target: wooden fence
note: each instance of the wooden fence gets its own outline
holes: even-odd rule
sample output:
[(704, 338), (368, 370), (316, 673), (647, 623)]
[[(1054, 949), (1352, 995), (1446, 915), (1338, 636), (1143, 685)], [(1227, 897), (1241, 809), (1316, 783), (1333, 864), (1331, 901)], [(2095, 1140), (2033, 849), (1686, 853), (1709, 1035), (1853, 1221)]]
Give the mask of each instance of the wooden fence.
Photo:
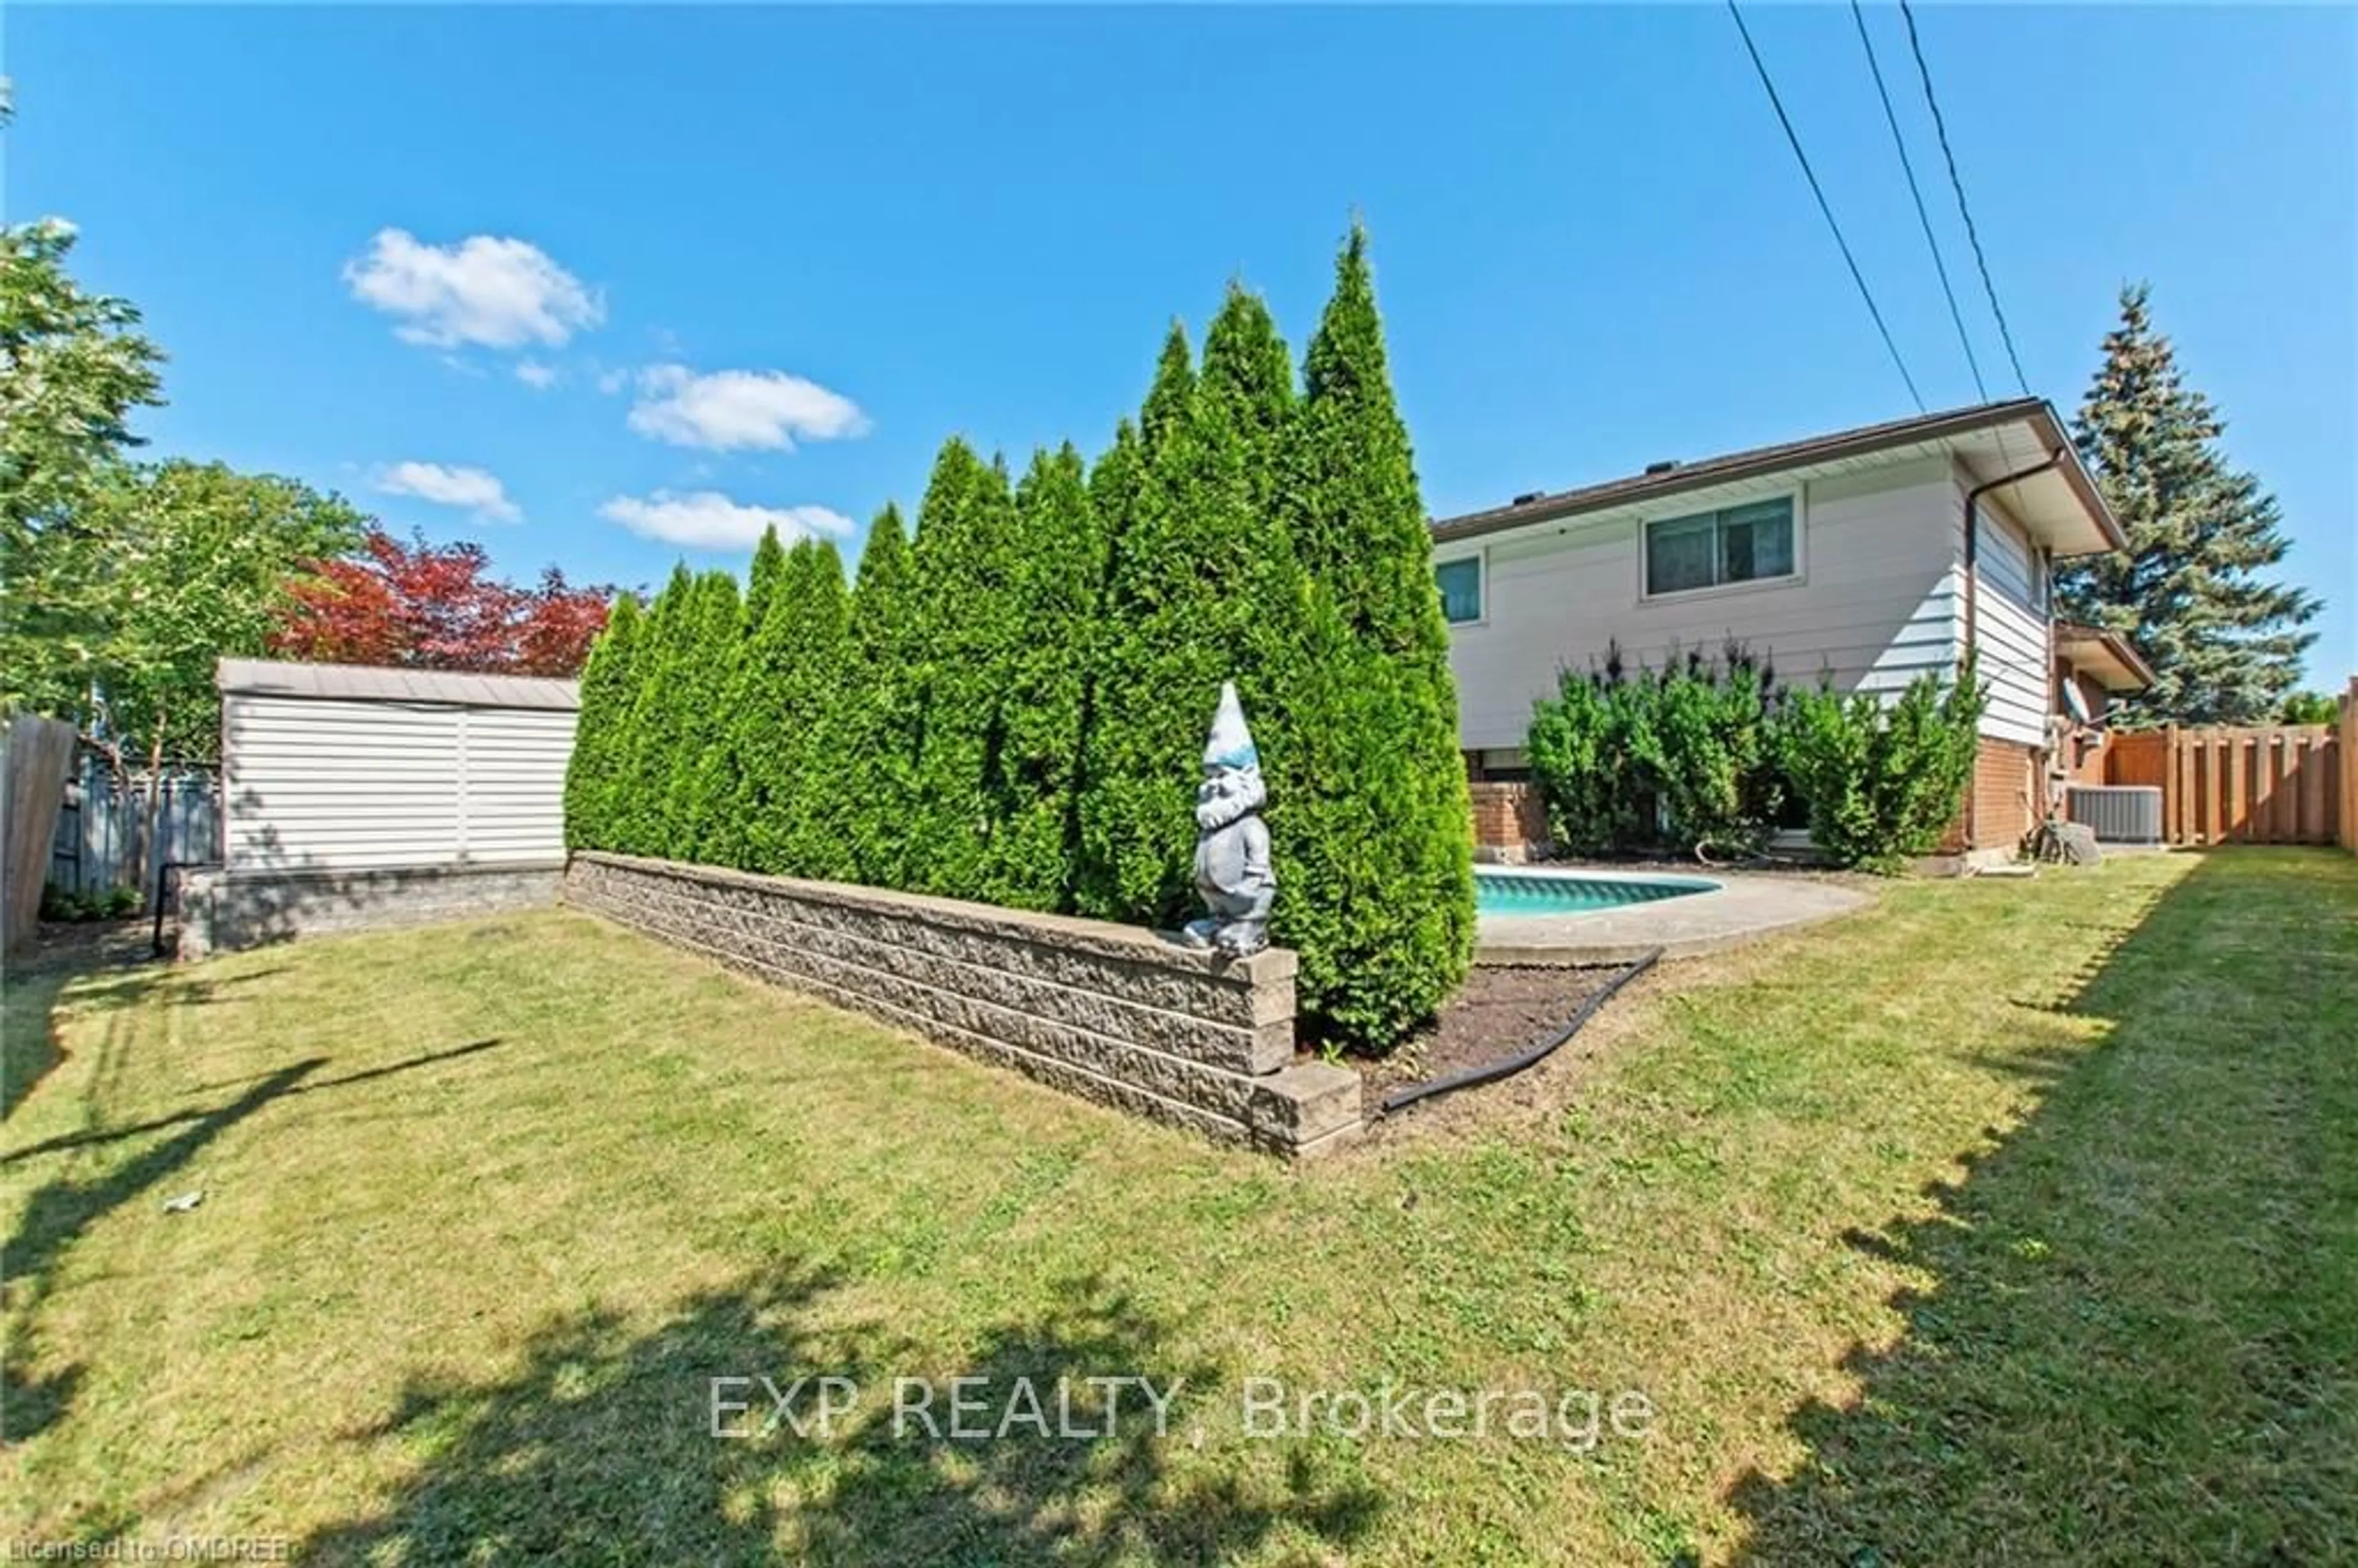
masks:
[(2163, 838), (2175, 845), (2351, 843), (2350, 756), (2354, 703), (2345, 697), (2338, 725), (2180, 729), (2121, 733), (2111, 738), (2105, 751), (2105, 782), (2110, 784), (2159, 786), (2163, 795)]
[(2341, 848), (2358, 854), (2358, 676), (2353, 676), (2341, 700), (2336, 732), (2340, 754), (2337, 838)]
[(71, 724), (17, 713), (5, 721), (5, 741), (0, 742), (0, 951), (14, 949), (33, 932), (49, 860), (54, 827), (75, 753), (76, 733)]

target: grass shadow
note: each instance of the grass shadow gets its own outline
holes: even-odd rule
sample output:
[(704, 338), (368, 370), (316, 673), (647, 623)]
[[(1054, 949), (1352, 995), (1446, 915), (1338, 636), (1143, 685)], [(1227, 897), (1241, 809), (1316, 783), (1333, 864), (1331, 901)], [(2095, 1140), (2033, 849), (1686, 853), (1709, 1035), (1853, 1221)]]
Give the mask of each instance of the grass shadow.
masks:
[[(191, 1122), (207, 1122), (219, 1114), (215, 1111), (186, 1109), (140, 1122), (101, 1127), (49, 1138), (0, 1155), (0, 1169), (34, 1157), (78, 1148), (106, 1144)], [(292, 1097), (356, 1085), (477, 1054), (500, 1046), (502, 1040), (491, 1037), (394, 1062), (282, 1089), (278, 1093)], [(241, 1081), (265, 1084), (282, 1076), (284, 1072), (263, 1075)], [(311, 1068), (327, 1064), (324, 1057), (306, 1065)], [(235, 1086), (216, 1084), (215, 1088)]]
[[(2067, 994), (2022, 1002), (2099, 1023), (2100, 1038), (2078, 1051), (2028, 1051), (2004, 1064), (2040, 1082), (2037, 1109), (1933, 1196), (1937, 1209), (1851, 1238), (1853, 1246), (1921, 1280), (1890, 1299), (1905, 1327), (1888, 1347), (1855, 1346), (1844, 1365), (1864, 1385), (1856, 1404), (1810, 1403), (1789, 1419), (1808, 1456), (1789, 1477), (1751, 1472), (1729, 1494), (1752, 1528), (1747, 1560), (1767, 1563), (2358, 1562), (2358, 864), (2327, 852), (2240, 849), (2214, 853), (2104, 938)], [(2288, 944), (2305, 954), (2297, 971), (2282, 961)]]
[[(1061, 1291), (1049, 1314), (990, 1328), (951, 1371), (890, 1324), (844, 1324), (827, 1308), (839, 1276), (791, 1269), (694, 1300), (658, 1331), (626, 1338), (599, 1312), (560, 1319), (535, 1336), (516, 1376), (488, 1387), (413, 1386), (387, 1422), (351, 1435), (353, 1442), (399, 1441), (426, 1457), (415, 1475), (378, 1510), (320, 1530), (297, 1544), (304, 1562), (607, 1561), (643, 1555), (704, 1563), (1193, 1563), (1228, 1561), (1288, 1530), (1330, 1557), (1373, 1524), (1379, 1499), (1357, 1484), (1322, 1485), (1299, 1460), (1270, 1487), (1176, 1474), (1181, 1433), (1158, 1433), (1142, 1396), (1109, 1396), (1087, 1379), (1144, 1377), (1164, 1391), (1189, 1376), (1167, 1352), (1168, 1326), (1130, 1296), (1086, 1280)], [(952, 1436), (952, 1379), (989, 1410), (969, 1425), (995, 1424), (1018, 1379), (1029, 1379), (1043, 1401), (1045, 1432), (1024, 1423), (1003, 1436)], [(717, 1411), (715, 1379), (765, 1379), (782, 1394), (807, 1377), (782, 1420), (759, 1382), (730, 1384)], [(930, 1390), (930, 1433), (895, 1383), (905, 1376)], [(818, 1378), (846, 1379), (822, 1411)]]
[(312, 1058), (278, 1069), (233, 1099), (201, 1114), (178, 1133), (86, 1182), (61, 1176), (37, 1189), (27, 1201), (16, 1230), (1, 1251), (7, 1285), (7, 1346), (0, 1366), (0, 1433), (16, 1443), (48, 1428), (67, 1411), (80, 1378), (79, 1365), (41, 1379), (31, 1376), (32, 1329), (60, 1259), (98, 1220), (140, 1196), (185, 1166), (217, 1136), (285, 1094), (325, 1064), (325, 1058)]

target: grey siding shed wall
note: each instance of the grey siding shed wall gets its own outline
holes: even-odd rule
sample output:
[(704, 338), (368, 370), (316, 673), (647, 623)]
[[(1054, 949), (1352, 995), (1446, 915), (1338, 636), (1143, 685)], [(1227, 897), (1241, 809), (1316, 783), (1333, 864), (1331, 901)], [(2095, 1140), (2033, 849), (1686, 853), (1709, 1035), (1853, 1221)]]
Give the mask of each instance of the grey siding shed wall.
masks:
[(555, 864), (563, 860), (561, 796), (577, 715), (568, 711), (231, 692), (224, 695), (223, 780), (225, 860), (231, 871), (331, 871), (396, 868)]

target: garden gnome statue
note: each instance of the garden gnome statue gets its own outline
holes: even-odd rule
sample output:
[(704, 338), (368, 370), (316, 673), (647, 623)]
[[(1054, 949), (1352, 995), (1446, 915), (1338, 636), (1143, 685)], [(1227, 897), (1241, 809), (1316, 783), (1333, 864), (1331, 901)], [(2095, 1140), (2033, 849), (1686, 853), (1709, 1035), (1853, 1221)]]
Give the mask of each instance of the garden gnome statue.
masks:
[(1259, 815), (1266, 798), (1255, 748), (1232, 683), (1224, 682), (1203, 759), (1203, 773), (1195, 810), (1199, 832), (1195, 865), (1195, 882), (1210, 914), (1185, 925), (1183, 935), (1191, 946), (1211, 946), (1232, 957), (1253, 953), (1268, 945), (1267, 925), (1275, 890), (1268, 829)]

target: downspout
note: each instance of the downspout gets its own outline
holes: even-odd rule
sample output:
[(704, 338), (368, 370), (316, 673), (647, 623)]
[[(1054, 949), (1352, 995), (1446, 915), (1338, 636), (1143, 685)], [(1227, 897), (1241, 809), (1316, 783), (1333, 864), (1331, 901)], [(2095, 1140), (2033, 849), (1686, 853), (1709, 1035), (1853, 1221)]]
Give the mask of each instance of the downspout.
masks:
[[(1963, 649), (1968, 655), (1976, 650), (1978, 562), (1978, 505), (1981, 497), (1989, 492), (2021, 482), (2056, 468), (2065, 452), (2060, 448), (2046, 460), (2031, 467), (1973, 487), (1967, 492), (1964, 504), (1964, 610)], [(1969, 780), (1964, 801), (1964, 849), (1969, 852), (1978, 848), (1975, 800), (1977, 791)]]

